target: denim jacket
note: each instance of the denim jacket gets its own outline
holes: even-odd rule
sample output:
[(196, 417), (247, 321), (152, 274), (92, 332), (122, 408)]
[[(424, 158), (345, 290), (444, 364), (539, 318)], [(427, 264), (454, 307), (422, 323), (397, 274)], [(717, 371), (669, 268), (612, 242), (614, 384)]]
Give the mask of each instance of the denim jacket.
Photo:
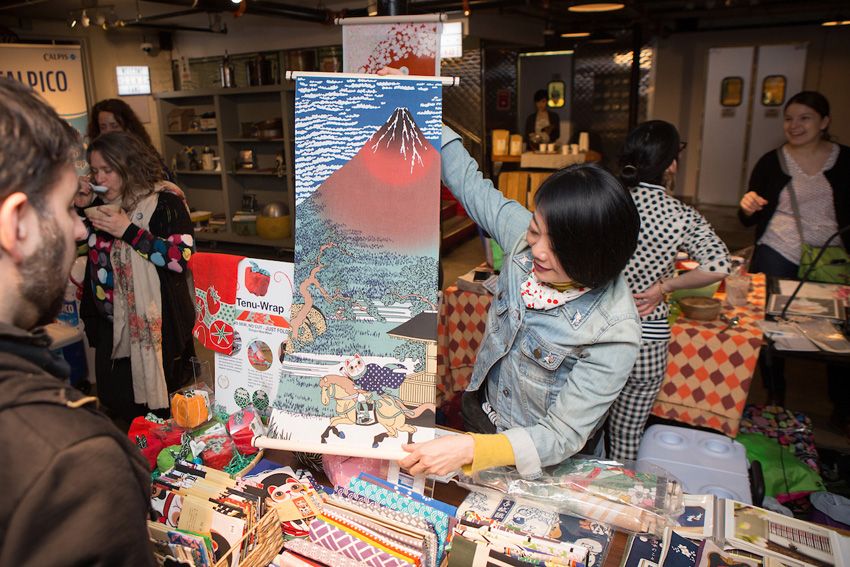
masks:
[(559, 463), (579, 451), (602, 423), (610, 406), (617, 397), (625, 383), (637, 356), (641, 334), (639, 318), (631, 293), (622, 275), (562, 306), (547, 311), (527, 309), (520, 297), (520, 287), (532, 269), (531, 252), (525, 237), (532, 214), (519, 203), (505, 198), (482, 174), (463, 146), (458, 134), (444, 126), (442, 145), (442, 179), (476, 223), (501, 245), (505, 253), (498, 289), (488, 313), (487, 326), (468, 390), (476, 391), (486, 382), (488, 400), (497, 412), (497, 430), (507, 436), (513, 449), (518, 473), (527, 478), (540, 477), (542, 467)]

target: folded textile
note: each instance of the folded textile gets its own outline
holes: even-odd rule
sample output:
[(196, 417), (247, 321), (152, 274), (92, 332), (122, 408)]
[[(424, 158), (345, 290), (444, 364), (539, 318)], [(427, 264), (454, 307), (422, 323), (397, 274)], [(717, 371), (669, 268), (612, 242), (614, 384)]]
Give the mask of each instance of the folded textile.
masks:
[(318, 517), (311, 522), (309, 537), (311, 541), (353, 559), (364, 562), (372, 567), (410, 567), (411, 562), (395, 555), (391, 552), (380, 548), (343, 530), (321, 517)]
[(331, 567), (366, 567), (367, 563), (352, 559), (308, 540), (299, 538), (288, 541), (284, 544), (284, 548), (293, 552)]
[(228, 355), (232, 354), (234, 338), (233, 323), (236, 317), (236, 298), (239, 263), (246, 257), (233, 255), (206, 253), (194, 253), (189, 262), (189, 267), (192, 273), (195, 287), (196, 319), (193, 334), (202, 345), (211, 350)]

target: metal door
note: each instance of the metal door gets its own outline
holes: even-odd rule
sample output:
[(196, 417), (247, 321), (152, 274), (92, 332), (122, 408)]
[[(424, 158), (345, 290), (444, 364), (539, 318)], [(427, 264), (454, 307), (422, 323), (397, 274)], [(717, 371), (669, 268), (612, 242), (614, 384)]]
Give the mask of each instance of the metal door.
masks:
[(760, 157), (784, 143), (783, 125), (784, 117), (783, 109), (787, 99), (802, 90), (806, 59), (806, 44), (760, 46), (758, 50), (752, 106), (752, 113), (747, 156), (748, 168), (743, 190), (740, 194), (746, 193), (749, 176)]
[(698, 200), (702, 204), (736, 206), (746, 189), (750, 173), (761, 156), (783, 143), (783, 107), (788, 98), (802, 89), (806, 56), (806, 44), (779, 45), (715, 48), (709, 50), (700, 162), (697, 191)]
[(699, 203), (717, 205), (738, 205), (745, 154), (750, 85), (755, 47), (713, 48), (709, 50), (699, 176), (697, 189)]

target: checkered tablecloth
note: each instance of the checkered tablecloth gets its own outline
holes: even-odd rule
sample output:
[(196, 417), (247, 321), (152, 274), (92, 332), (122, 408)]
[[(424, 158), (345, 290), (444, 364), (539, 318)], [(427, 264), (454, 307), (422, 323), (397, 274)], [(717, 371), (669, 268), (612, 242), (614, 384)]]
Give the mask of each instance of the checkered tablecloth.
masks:
[[(752, 284), (746, 307), (724, 307), (723, 313), (729, 318), (738, 315), (740, 323), (736, 328), (721, 332), (727, 325), (721, 321), (705, 322), (690, 320), (682, 316), (673, 324), (667, 373), (652, 411), (657, 416), (699, 426), (712, 428), (733, 437), (737, 434), (764, 335), (756, 322), (764, 319), (766, 290), (764, 274), (752, 274)], [(718, 293), (716, 297), (724, 300), (724, 294)]]
[[(736, 328), (722, 332), (726, 324), (721, 321), (705, 322), (690, 320), (681, 315), (673, 325), (667, 374), (653, 409), (653, 415), (694, 425), (712, 428), (730, 436), (736, 436), (762, 342), (762, 332), (755, 322), (763, 319), (766, 293), (764, 274), (754, 274), (747, 305), (740, 307), (724, 307), (723, 313), (729, 318), (738, 315), (740, 323)], [(492, 296), (462, 291), (450, 286), (445, 292), (438, 325), (438, 403), (450, 400), (456, 393), (464, 390), (469, 383), (476, 354), (486, 326), (486, 315)], [(716, 297), (724, 299), (724, 294), (718, 293)]]
[(490, 295), (462, 291), (454, 286), (445, 289), (438, 324), (438, 348), (437, 363), (438, 383), (437, 402), (449, 401), (457, 392), (463, 392), (469, 383), (476, 355), (485, 331), (487, 314), (492, 299)]

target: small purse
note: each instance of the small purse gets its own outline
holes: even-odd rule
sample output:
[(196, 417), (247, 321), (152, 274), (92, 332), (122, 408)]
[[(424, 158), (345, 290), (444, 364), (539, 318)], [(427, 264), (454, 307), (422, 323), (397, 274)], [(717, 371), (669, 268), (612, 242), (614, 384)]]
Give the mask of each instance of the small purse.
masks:
[[(797, 277), (802, 280), (826, 283), (850, 284), (850, 257), (843, 246), (834, 246), (822, 247), (805, 244), (800, 213), (792, 179), (787, 186), (792, 207), (794, 212), (795, 222), (800, 237), (801, 247), (801, 254)], [(814, 262), (822, 250), (823, 253), (814, 265)]]

